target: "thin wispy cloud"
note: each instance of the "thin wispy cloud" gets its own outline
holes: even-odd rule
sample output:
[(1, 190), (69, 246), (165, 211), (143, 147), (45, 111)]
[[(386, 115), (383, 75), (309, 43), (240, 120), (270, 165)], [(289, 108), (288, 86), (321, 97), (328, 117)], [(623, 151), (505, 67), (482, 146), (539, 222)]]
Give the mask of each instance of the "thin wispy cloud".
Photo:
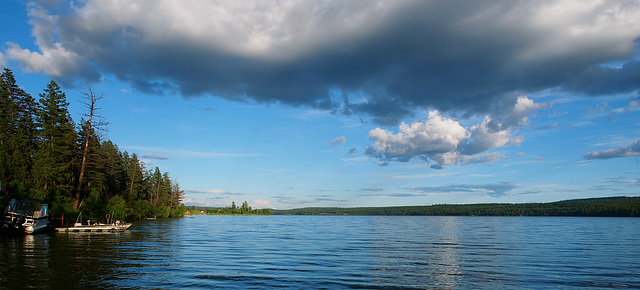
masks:
[[(128, 150), (136, 151), (140, 151), (161, 152), (168, 155), (175, 156), (190, 157), (213, 158), (226, 158), (245, 157), (249, 157), (260, 156), (260, 154), (250, 153), (235, 153), (213, 152), (201, 152), (197, 151), (181, 150), (165, 148), (150, 147), (132, 146), (122, 146), (121, 148)], [(140, 156), (155, 156), (150, 154), (144, 154)], [(160, 156), (165, 156), (163, 155), (157, 155)]]
[(193, 194), (217, 195), (229, 196), (242, 195), (246, 195), (245, 193), (241, 193), (233, 191), (224, 190), (218, 189), (202, 190), (192, 189), (188, 189), (190, 190), (185, 190), (185, 192)]
[(167, 160), (169, 159), (167, 156), (159, 154), (143, 154), (139, 156), (139, 158), (144, 159), (152, 159), (163, 160)]
[(432, 193), (449, 193), (472, 192), (482, 193), (494, 197), (498, 197), (503, 196), (507, 194), (513, 190), (521, 187), (521, 185), (516, 184), (509, 182), (499, 182), (501, 183), (483, 184), (455, 184), (443, 186), (429, 187), (411, 187), (407, 189), (409, 190), (419, 192), (427, 194)]

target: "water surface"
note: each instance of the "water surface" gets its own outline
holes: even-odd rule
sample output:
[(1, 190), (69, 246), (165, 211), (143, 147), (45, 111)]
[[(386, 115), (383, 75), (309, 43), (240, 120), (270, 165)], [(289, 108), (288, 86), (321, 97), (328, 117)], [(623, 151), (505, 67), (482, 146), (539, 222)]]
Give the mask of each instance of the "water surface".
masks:
[(299, 288), (459, 288), (512, 289), (533, 288), (640, 288), (640, 218), (514, 217), (334, 216), (198, 216), (194, 218), (165, 219), (139, 222), (123, 233), (57, 233), (18, 237), (0, 236), (0, 288), (10, 289), (23, 288), (67, 289), (72, 288), (140, 288), (156, 289), (179, 288)]

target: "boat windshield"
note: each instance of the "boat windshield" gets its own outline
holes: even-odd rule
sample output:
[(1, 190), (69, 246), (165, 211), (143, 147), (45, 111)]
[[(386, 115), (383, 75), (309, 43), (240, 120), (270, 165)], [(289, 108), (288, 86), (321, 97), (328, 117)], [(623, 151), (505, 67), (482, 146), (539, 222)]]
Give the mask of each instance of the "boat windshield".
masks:
[(32, 199), (16, 198), (11, 199), (4, 212), (6, 214), (12, 214), (10, 213), (19, 214), (45, 216), (47, 215), (48, 205), (38, 200)]

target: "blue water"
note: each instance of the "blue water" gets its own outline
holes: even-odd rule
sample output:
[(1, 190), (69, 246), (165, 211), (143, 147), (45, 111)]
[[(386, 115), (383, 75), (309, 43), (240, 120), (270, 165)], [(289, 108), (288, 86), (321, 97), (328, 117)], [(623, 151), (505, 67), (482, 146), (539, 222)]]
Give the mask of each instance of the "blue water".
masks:
[(58, 289), (81, 288), (206, 289), (218, 287), (247, 289), (256, 288), (334, 289), (351, 288), (365, 289), (388, 288), (526, 289), (587, 288), (640, 288), (640, 218), (515, 217), (411, 217), (389, 216), (198, 216), (192, 219), (185, 218), (137, 222), (125, 233), (56, 233), (22, 237), (0, 237), (0, 289), (41, 288)]

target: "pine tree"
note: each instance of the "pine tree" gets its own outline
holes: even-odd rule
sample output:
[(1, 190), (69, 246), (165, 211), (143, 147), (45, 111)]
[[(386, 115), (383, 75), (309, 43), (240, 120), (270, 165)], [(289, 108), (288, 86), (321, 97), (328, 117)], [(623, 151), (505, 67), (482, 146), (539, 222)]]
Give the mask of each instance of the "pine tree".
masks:
[(127, 152), (123, 152), (123, 161), (128, 178), (127, 185), (128, 185), (127, 200), (135, 200), (140, 199), (146, 196), (146, 188), (144, 182), (145, 171), (145, 167), (143, 162), (138, 160), (137, 156), (134, 152), (130, 157)]
[(28, 94), (18, 86), (11, 70), (5, 69), (0, 78), (0, 105), (2, 110), (0, 130), (0, 154), (1, 164), (0, 179), (7, 180), (11, 189), (23, 195), (27, 195), (32, 181), (31, 171), (33, 166), (33, 154), (35, 150), (36, 144), (37, 131), (34, 120), (36, 108), (36, 103), (33, 97)]
[(40, 107), (37, 113), (37, 121), (39, 128), (39, 144), (35, 162), (34, 176), (36, 181), (35, 188), (43, 190), (46, 197), (48, 191), (62, 191), (62, 195), (69, 195), (73, 187), (73, 182), (72, 178), (73, 174), (71, 165), (74, 159), (77, 135), (74, 129), (74, 125), (68, 110), (68, 103), (65, 95), (54, 81), (51, 81), (45, 90), (45, 94), (40, 94)]
[(10, 181), (11, 176), (10, 167), (9, 168), (11, 152), (10, 143), (13, 138), (15, 129), (15, 122), (13, 119), (16, 114), (15, 106), (13, 102), (12, 91), (15, 81), (13, 74), (10, 69), (5, 69), (0, 76), (0, 181), (7, 183)]

